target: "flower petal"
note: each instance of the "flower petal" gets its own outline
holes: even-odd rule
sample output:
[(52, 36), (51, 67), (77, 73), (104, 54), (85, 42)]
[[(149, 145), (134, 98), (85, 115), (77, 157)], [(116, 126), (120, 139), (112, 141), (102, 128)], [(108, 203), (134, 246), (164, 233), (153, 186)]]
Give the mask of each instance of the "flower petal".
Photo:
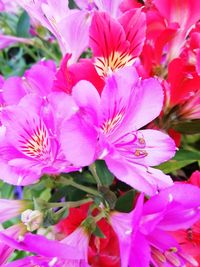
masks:
[(131, 186), (136, 189), (149, 195), (153, 195), (157, 193), (159, 189), (165, 188), (171, 185), (172, 185), (173, 182), (170, 177), (164, 174), (159, 170), (151, 168), (147, 168), (144, 166), (138, 164), (130, 163), (124, 159), (121, 155), (117, 155), (116, 153), (112, 154), (114, 155), (110, 154), (104, 158), (108, 167), (111, 172), (120, 180)]
[(168, 135), (156, 130), (150, 130), (146, 129), (148, 130), (143, 130), (138, 132), (141, 133), (144, 138), (145, 142), (145, 150), (148, 154), (147, 156), (141, 159), (141, 162), (148, 166), (154, 166), (159, 165), (159, 164), (172, 158), (175, 154), (176, 149), (174, 141)]
[(17, 241), (11, 237), (7, 235), (0, 232), (0, 241), (16, 249), (28, 251), (33, 253), (37, 253), (42, 256), (49, 257), (59, 257), (62, 259), (68, 259), (66, 260), (73, 259), (80, 259), (84, 258), (84, 257), (80, 251), (76, 248), (59, 242), (54, 240), (50, 240), (45, 237), (39, 235), (31, 234), (29, 233), (25, 235), (23, 240), (21, 241)]

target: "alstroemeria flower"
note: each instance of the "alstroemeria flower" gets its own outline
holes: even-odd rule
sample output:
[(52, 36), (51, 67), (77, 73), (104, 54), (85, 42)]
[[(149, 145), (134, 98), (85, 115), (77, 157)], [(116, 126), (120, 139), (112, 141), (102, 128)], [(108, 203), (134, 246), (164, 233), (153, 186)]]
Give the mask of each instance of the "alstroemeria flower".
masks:
[[(0, 239), (0, 266), (5, 266), (5, 264), (11, 255), (15, 248), (12, 247), (5, 243)], [(20, 234), (23, 234), (24, 230), (25, 230), (23, 225), (21, 224), (17, 224), (5, 229), (0, 231), (0, 234), (12, 236), (12, 238), (18, 238)]]
[(16, 2), (28, 12), (30, 16), (38, 21), (43, 26), (47, 28), (56, 38), (58, 42), (63, 55), (67, 53), (72, 53), (71, 63), (76, 62), (80, 56), (83, 51), (88, 47), (89, 41), (89, 28), (91, 16), (87, 11), (75, 9), (69, 10), (67, 1), (59, 0), (38, 0), (34, 1), (26, 0), (16, 0)]
[(34, 266), (43, 266), (63, 267), (89, 267), (90, 265), (80, 260), (66, 260), (58, 259), (57, 257), (51, 258), (39, 256), (30, 256), (22, 259), (11, 262), (5, 265), (7, 267), (30, 267), (30, 265), (34, 264)]
[(110, 223), (116, 234), (118, 238), (119, 242), (120, 251), (121, 265), (119, 266), (123, 267), (127, 267), (128, 265), (129, 258), (131, 246), (131, 242), (132, 242), (131, 238), (133, 229), (132, 228), (133, 212), (127, 213), (123, 213), (114, 211), (110, 213), (110, 218), (109, 216)]
[(27, 45), (33, 45), (33, 43), (34, 43), (32, 39), (25, 38), (14, 36), (9, 35), (5, 35), (0, 32), (0, 49), (3, 49), (13, 44), (18, 43), (23, 43)]
[[(194, 257), (196, 261), (200, 264), (200, 220), (187, 229), (183, 229), (176, 231), (173, 233), (175, 237), (179, 243), (182, 249), (188, 253), (190, 256), (191, 254), (191, 258)], [(194, 171), (188, 181), (188, 183), (199, 187), (200, 189), (200, 171)], [(188, 267), (191, 265), (187, 265)]]
[(60, 91), (64, 92), (68, 94), (71, 94), (73, 86), (78, 82), (81, 80), (86, 80), (92, 83), (96, 88), (99, 92), (101, 92), (103, 88), (105, 83), (103, 79), (99, 76), (91, 60), (89, 59), (84, 58), (79, 60), (79, 62), (72, 64), (68, 66), (69, 59), (71, 58), (71, 54), (66, 54), (64, 58), (62, 60), (60, 64), (60, 67), (57, 72), (55, 76), (55, 78), (52, 90), (55, 91)]
[(117, 18), (121, 13), (120, 9), (120, 5), (122, 1), (123, 0), (114, 0), (116, 1), (110, 0), (75, 0), (75, 1), (79, 8), (91, 11), (92, 10), (104, 11), (108, 13), (109, 13), (109, 15), (115, 18)]
[(168, 25), (172, 24), (173, 23), (178, 23), (179, 27), (180, 27), (176, 34), (171, 43), (169, 43), (168, 51), (167, 56), (170, 60), (180, 55), (180, 52), (184, 45), (186, 41), (187, 35), (192, 25), (193, 25), (199, 20), (200, 16), (199, 5), (199, 1), (197, 0), (190, 0), (192, 1), (185, 0), (179, 1), (181, 0), (172, 1), (174, 0), (164, 0), (162, 1), (156, 0), (151, 1), (153, 2), (159, 11), (162, 16), (167, 20)]
[[(91, 233), (89, 229), (86, 231), (84, 228), (84, 220), (87, 218), (90, 205), (86, 204), (76, 208), (71, 208), (68, 217), (60, 221), (56, 227), (58, 233), (61, 237), (65, 237), (61, 242), (67, 242), (64, 240), (69, 240), (72, 236), (74, 240), (75, 233), (79, 233), (80, 239), (84, 238), (84, 236), (88, 236), (89, 240), (87, 247), (87, 255), (88, 261), (90, 265), (95, 267), (100, 266), (111, 267), (117, 267), (121, 266), (119, 242), (117, 234), (115, 230), (111, 224), (111, 218), (109, 222), (104, 218), (97, 222), (98, 227), (102, 232), (106, 238), (99, 237)], [(113, 223), (115, 215), (111, 216), (113, 219)], [(94, 210), (94, 214), (96, 215), (96, 210)], [(78, 247), (80, 242), (78, 240)], [(83, 241), (82, 244), (83, 247)]]
[[(3, 137), (1, 138), (0, 151), (1, 158), (0, 163), (0, 177), (6, 182), (17, 185), (25, 185), (33, 183), (39, 179), (44, 173), (57, 174), (61, 172), (67, 172), (77, 170), (65, 157), (60, 146), (60, 142), (58, 138), (61, 123), (63, 119), (71, 116), (74, 111), (73, 109), (75, 105), (70, 97), (64, 93), (53, 93), (47, 96), (49, 97), (44, 99), (32, 94), (24, 96), (16, 107), (15, 105), (6, 108), (2, 111), (1, 118), (2, 124), (6, 129)], [(64, 107), (67, 105), (68, 109), (66, 112)]]
[(102, 12), (95, 12), (92, 21), (90, 28), (90, 46), (93, 52), (94, 56), (94, 64), (96, 69), (98, 73), (101, 77), (106, 77), (110, 72), (124, 67), (125, 66), (130, 66), (135, 62), (135, 58), (139, 56), (142, 50), (143, 45), (145, 38), (145, 32), (146, 28), (145, 19), (145, 14), (139, 9), (135, 9), (129, 11), (125, 13), (120, 17), (117, 20), (110, 17), (108, 13)]
[(45, 98), (52, 92), (53, 82), (55, 78), (56, 68), (55, 63), (51, 60), (41, 60), (35, 64), (29, 69), (25, 71), (23, 77), (10, 77), (5, 80), (0, 82), (0, 86), (1, 90), (0, 95), (1, 109), (2, 111), (5, 107), (18, 104), (22, 98), (26, 95), (31, 94), (37, 94), (41, 98)]
[(0, 0), (0, 12), (8, 12), (17, 13), (19, 11), (19, 7), (14, 1), (6, 0)]
[(0, 199), (0, 223), (6, 222), (5, 221), (13, 218), (21, 214), (22, 212), (31, 207), (31, 203), (29, 201), (25, 200), (21, 200), (5, 199)]
[(180, 184), (176, 183), (173, 186), (161, 191), (159, 194), (154, 196), (143, 205), (143, 199), (140, 197), (134, 211), (133, 227), (134, 231), (132, 237), (132, 246), (129, 263), (130, 267), (149, 267), (150, 262), (154, 266), (184, 266), (185, 263), (189, 261), (193, 266), (198, 266), (197, 262), (189, 255), (187, 251), (183, 251), (177, 241), (173, 236), (172, 231), (182, 229), (186, 229), (191, 226), (200, 219), (200, 189), (194, 186), (185, 184)]
[(97, 159), (104, 159), (111, 172), (119, 179), (137, 189), (145, 192), (151, 195), (156, 193), (159, 188), (167, 187), (173, 183), (170, 177), (165, 175), (160, 171), (149, 167), (157, 165), (171, 158), (175, 152), (175, 146), (173, 140), (163, 133), (155, 130), (138, 130), (158, 116), (162, 107), (163, 99), (163, 93), (159, 82), (155, 79), (140, 80), (134, 68), (131, 67), (120, 70), (106, 80), (106, 85), (100, 97), (95, 88), (88, 81), (81, 81), (73, 89), (72, 96), (78, 107), (77, 112), (70, 119), (63, 122), (61, 133), (61, 141), (63, 150), (66, 156), (72, 163), (84, 166), (89, 165)]
[[(12, 234), (0, 232), (0, 242), (4, 243), (4, 246), (10, 247), (11, 250), (15, 249), (22, 250), (35, 253), (39, 255), (36, 257), (28, 257), (21, 261), (27, 263), (27, 262), (32, 263), (43, 263), (50, 267), (51, 265), (48, 264), (54, 264), (53, 266), (73, 266), (71, 267), (87, 266), (86, 261), (84, 264), (84, 254), (76, 245), (76, 243), (72, 246), (60, 242), (56, 240), (50, 240), (43, 236), (28, 233), (19, 239), (18, 237), (12, 235)], [(7, 266), (21, 266), (16, 264), (14, 262)]]

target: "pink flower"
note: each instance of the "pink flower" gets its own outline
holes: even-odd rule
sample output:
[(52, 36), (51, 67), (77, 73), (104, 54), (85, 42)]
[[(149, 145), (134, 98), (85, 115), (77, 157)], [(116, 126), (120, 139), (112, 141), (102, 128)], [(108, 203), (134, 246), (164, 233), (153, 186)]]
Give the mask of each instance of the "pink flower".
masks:
[[(111, 172), (119, 179), (137, 189), (145, 192), (151, 195), (156, 193), (159, 188), (163, 188), (172, 184), (170, 177), (165, 175), (160, 171), (149, 167), (157, 165), (171, 158), (175, 152), (175, 146), (173, 141), (164, 133), (154, 130), (138, 130), (158, 116), (162, 107), (163, 99), (163, 94), (162, 89), (158, 81), (154, 79), (149, 79), (140, 81), (134, 68), (124, 68), (106, 80), (106, 85), (100, 97), (95, 88), (89, 82), (83, 81), (79, 82), (74, 88), (72, 94), (74, 100), (78, 106), (77, 111), (70, 119), (63, 122), (61, 133), (61, 142), (63, 150), (67, 158), (76, 165), (89, 165), (97, 159), (104, 159)], [(82, 152), (87, 150), (87, 154)]]
[(142, 195), (139, 199), (134, 212), (133, 226), (132, 245), (129, 262), (130, 267), (149, 267), (150, 263), (157, 266), (183, 266), (188, 261), (194, 266), (198, 266), (196, 261), (188, 255), (187, 251), (183, 251), (171, 232), (175, 230), (186, 229), (191, 226), (200, 219), (200, 189), (194, 186), (183, 184), (178, 184), (178, 183), (162, 191), (157, 195), (154, 196), (143, 205), (143, 200)]
[[(35, 257), (28, 257), (18, 262), (14, 262), (7, 266), (22, 266), (18, 263), (43, 263), (50, 264), (47, 266), (57, 266), (62, 267), (60, 266), (82, 267), (87, 266), (86, 261), (84, 264), (84, 253), (76, 247), (76, 244), (73, 246), (68, 245), (55, 240), (50, 240), (45, 237), (38, 235), (30, 234), (26, 234), (18, 240), (16, 237), (8, 233), (4, 233), (0, 232), (0, 242), (5, 244), (3, 245), (11, 248), (13, 252), (13, 249), (24, 250), (30, 252), (36, 253), (39, 255)], [(31, 265), (26, 265), (29, 266)]]
[[(3, 264), (5, 264), (11, 255), (14, 250), (14, 248), (9, 246), (8, 244), (4, 242), (0, 239), (0, 266), (6, 266)], [(24, 230), (22, 224), (18, 224), (13, 226), (12, 226), (4, 230), (0, 231), (0, 235), (8, 235), (13, 237), (11, 238), (18, 238), (20, 234), (22, 234)]]
[(68, 9), (67, 1), (43, 0), (32, 1), (20, 0), (16, 0), (18, 4), (26, 10), (32, 18), (36, 19), (39, 22), (51, 32), (56, 38), (58, 42), (63, 55), (67, 53), (72, 53), (71, 63), (76, 62), (80, 56), (83, 51), (88, 47), (89, 40), (89, 36), (90, 14), (86, 11), (76, 9), (72, 10)]
[[(73, 108), (75, 105), (72, 99), (64, 93), (53, 93), (48, 95), (48, 98), (44, 98), (31, 94), (24, 96), (17, 106), (11, 106), (6, 108), (2, 111), (1, 118), (2, 123), (6, 130), (0, 144), (0, 153), (1, 157), (0, 166), (0, 175), (3, 180), (9, 183), (17, 185), (26, 185), (36, 182), (44, 173), (57, 174), (61, 172), (67, 172), (79, 169), (71, 165), (71, 164), (65, 157), (60, 146), (59, 136), (61, 123), (64, 118), (70, 117), (73, 112)], [(67, 104), (68, 108), (66, 112), (64, 108)]]
[(22, 98), (26, 95), (31, 94), (37, 94), (39, 98), (44, 98), (48, 96), (52, 91), (53, 82), (55, 78), (56, 66), (54, 62), (50, 60), (44, 61), (44, 60), (38, 62), (25, 72), (23, 77), (10, 77), (4, 81), (0, 82), (1, 93), (0, 91), (1, 103), (2, 109), (7, 106), (14, 105), (18, 104)]
[(109, 221), (110, 219), (110, 223), (116, 234), (118, 238), (119, 242), (120, 249), (121, 267), (127, 267), (128, 265), (130, 252), (131, 246), (131, 242), (132, 242), (131, 238), (133, 229), (132, 228), (133, 212), (127, 213), (116, 212), (112, 212), (111, 211)]
[(88, 267), (91, 266), (82, 261), (72, 260), (66, 260), (58, 259), (57, 257), (51, 258), (44, 257), (40, 256), (30, 256), (19, 260), (6, 264), (7, 267), (29, 267), (33, 264), (35, 266), (41, 266), (66, 267)]
[(18, 37), (9, 35), (5, 35), (0, 33), (0, 49), (3, 49), (13, 44), (18, 43), (23, 43), (29, 45), (33, 45), (33, 40), (26, 38)]
[(0, 199), (0, 223), (5, 222), (5, 221), (13, 218), (21, 214), (24, 210), (28, 209), (31, 205), (29, 201), (23, 200), (18, 200), (4, 199)]
[(124, 67), (125, 66), (130, 66), (135, 62), (135, 58), (139, 56), (142, 50), (143, 45), (145, 38), (145, 29), (146, 31), (145, 17), (144, 13), (142, 13), (140, 9), (135, 9), (129, 11), (125, 13), (117, 20), (110, 17), (108, 13), (102, 12), (95, 12), (92, 21), (90, 28), (90, 46), (93, 52), (94, 56), (94, 61), (95, 67), (98, 73), (102, 77), (106, 77), (110, 72)]

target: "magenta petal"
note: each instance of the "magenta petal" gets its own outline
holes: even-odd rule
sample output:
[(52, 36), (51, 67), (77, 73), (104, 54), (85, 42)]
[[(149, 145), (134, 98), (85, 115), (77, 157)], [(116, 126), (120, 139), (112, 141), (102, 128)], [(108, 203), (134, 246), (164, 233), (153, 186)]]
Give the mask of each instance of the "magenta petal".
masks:
[(138, 9), (133, 9), (126, 12), (122, 15), (119, 19), (120, 24), (123, 26), (126, 36), (126, 37), (130, 44), (129, 50), (129, 54), (131, 54), (131, 56), (135, 58), (135, 57), (139, 56), (142, 51), (143, 46), (146, 36), (146, 19), (145, 14), (141, 9), (137, 8)]
[(133, 212), (128, 213), (114, 212), (112, 212), (110, 217), (110, 221), (113, 228), (118, 237), (120, 249), (121, 261), (121, 267), (127, 267), (130, 253), (131, 244), (132, 226), (132, 222)]
[(140, 94), (135, 105), (134, 113), (132, 118), (132, 122), (136, 129), (138, 129), (144, 126), (150, 122), (157, 117), (160, 113), (163, 105), (163, 101), (164, 97), (163, 90), (158, 80), (151, 78), (144, 80), (141, 83), (141, 87), (139, 88), (140, 92)]
[(5, 81), (2, 87), (2, 91), (3, 98), (6, 104), (9, 105), (17, 104), (20, 100), (26, 93), (26, 88), (23, 81), (21, 77), (11, 77), (6, 80)]
[(15, 185), (28, 185), (37, 182), (40, 177), (40, 175), (31, 170), (20, 168), (19, 169), (11, 166), (6, 162), (4, 162), (0, 161), (0, 176), (3, 181), (10, 184)]
[(97, 143), (97, 130), (98, 122), (99, 106), (100, 98), (97, 91), (89, 82), (85, 81), (81, 81), (74, 87), (73, 92), (73, 96), (75, 101), (79, 107), (76, 114), (70, 119), (64, 121), (62, 125), (61, 132), (61, 145), (64, 153), (67, 159), (75, 165), (80, 166), (85, 166), (90, 164), (94, 161), (94, 157)]
[[(79, 260), (63, 260), (56, 258), (58, 257), (51, 258), (36, 256), (29, 256), (22, 259), (6, 264), (6, 267), (28, 267), (32, 266), (51, 267), (49, 266), (58, 267), (88, 267), (91, 265), (88, 265), (85, 261)], [(33, 264), (35, 265), (32, 265)]]
[(156, 130), (143, 130), (138, 132), (142, 134), (142, 135), (145, 141), (145, 151), (149, 154), (141, 160), (145, 165), (150, 166), (154, 166), (159, 165), (159, 164), (172, 158), (175, 154), (176, 149), (174, 141), (168, 135)]
[(111, 15), (111, 16), (115, 18), (119, 16), (121, 12), (120, 13), (119, 6), (122, 1), (120, 0), (114, 0), (116, 1), (110, 0), (94, 0), (95, 3), (100, 11), (105, 11)]
[(83, 80), (83, 81), (78, 82), (74, 87), (72, 91), (72, 95), (75, 101), (76, 102), (80, 109), (80, 113), (81, 113), (81, 109), (85, 109), (86, 112), (88, 112), (88, 115), (92, 115), (92, 119), (93, 119), (94, 126), (97, 126), (99, 122), (100, 110), (100, 97), (96, 89), (90, 82), (86, 81)]
[(164, 251), (170, 248), (175, 247), (176, 247), (178, 250), (179, 246), (177, 242), (171, 235), (166, 232), (159, 229), (157, 229), (152, 232), (152, 233), (148, 235), (148, 241), (154, 245), (154, 246), (159, 248), (163, 250)]
[[(4, 264), (9, 258), (14, 250), (14, 248), (9, 246), (9, 245), (5, 243), (0, 241), (0, 266), (5, 266)], [(0, 234), (6, 235), (6, 234), (16, 238), (19, 234), (21, 230), (20, 225), (16, 224), (18, 225), (14, 225), (6, 229), (1, 231)]]
[(132, 246), (131, 251), (132, 253), (130, 254), (129, 265), (131, 267), (149, 267), (151, 255), (150, 247), (145, 237), (139, 232), (137, 232), (134, 239), (132, 241)]
[(61, 145), (63, 152), (65, 155), (68, 161), (72, 162), (74, 165), (79, 166), (83, 166), (90, 165), (94, 160), (95, 151), (97, 140), (97, 134), (96, 130), (91, 126), (93, 125), (88, 125), (85, 121), (81, 120), (79, 116), (75, 115), (70, 119), (63, 122), (61, 129), (61, 133), (60, 137), (61, 141)]
[(67, 260), (71, 259), (75, 260), (76, 259), (81, 259), (84, 257), (80, 251), (76, 248), (59, 242), (54, 240), (50, 240), (45, 237), (38, 235), (31, 234), (29, 233), (25, 235), (23, 241), (17, 241), (15, 240), (11, 237), (7, 235), (0, 232), (0, 241), (14, 248), (21, 250), (29, 251), (30, 252), (37, 253), (42, 256), (49, 257), (59, 257), (62, 259), (67, 259)]
[(29, 91), (29, 93), (33, 93), (43, 97), (43, 96), (47, 96), (51, 91), (53, 83), (53, 81), (55, 78), (55, 72), (51, 69), (53, 68), (43, 65), (40, 62), (34, 65), (33, 65), (31, 69), (26, 71), (24, 76), (25, 80), (24, 82), (27, 84), (27, 88)]
[(200, 218), (200, 190), (198, 187), (187, 184), (180, 184), (176, 183), (172, 186), (160, 192), (159, 195), (153, 197), (145, 203), (144, 208), (144, 214), (146, 215), (158, 212), (164, 211), (164, 215), (163, 220), (159, 224), (160, 228), (164, 230), (171, 230), (185, 229), (190, 227), (195, 222)]
[(116, 154), (112, 154), (114, 155), (109, 155), (105, 157), (105, 160), (108, 167), (111, 172), (120, 180), (131, 186), (136, 189), (149, 195), (153, 195), (157, 193), (159, 188), (160, 189), (165, 188), (173, 184), (173, 182), (170, 177), (170, 176), (164, 174), (159, 170), (148, 167), (148, 168), (144, 166), (137, 164), (132, 163), (132, 164), (127, 161), (122, 157)]
[(57, 26), (58, 30), (61, 34), (62, 37), (57, 40), (60, 42), (62, 51), (64, 55), (67, 53), (72, 53), (72, 57), (70, 58), (70, 62), (72, 63), (76, 62), (81, 55), (84, 50), (89, 46), (89, 32), (90, 20), (91, 18), (88, 12), (84, 11), (76, 10), (70, 10), (67, 15), (62, 19), (59, 22)]

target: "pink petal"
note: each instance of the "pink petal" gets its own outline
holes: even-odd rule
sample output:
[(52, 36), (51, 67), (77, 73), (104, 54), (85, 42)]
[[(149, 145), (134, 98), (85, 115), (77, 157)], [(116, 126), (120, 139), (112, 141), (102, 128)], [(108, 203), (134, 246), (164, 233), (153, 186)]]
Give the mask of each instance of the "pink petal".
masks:
[(153, 195), (157, 193), (159, 188), (160, 189), (168, 187), (173, 184), (173, 182), (170, 177), (164, 174), (159, 170), (158, 170), (140, 165), (139, 164), (129, 163), (125, 158), (120, 155), (119, 155), (115, 154), (106, 156), (105, 159), (107, 165), (110, 171), (120, 180), (131, 186), (137, 190), (138, 190), (147, 194), (148, 195)]
[(146, 22), (145, 13), (142, 12), (141, 9), (133, 9), (123, 14), (118, 20), (123, 27), (126, 35), (126, 39), (130, 42), (129, 53), (133, 56), (131, 57), (135, 57), (139, 56), (142, 51), (142, 50), (146, 35)]
[(148, 166), (155, 166), (170, 159), (175, 155), (176, 149), (174, 141), (168, 135), (161, 132), (162, 131), (150, 130), (143, 130), (138, 132), (141, 133), (144, 138), (145, 142), (145, 150), (148, 154), (147, 156), (142, 159), (141, 158), (141, 163)]
[(165, 0), (161, 1), (157, 0), (153, 0), (153, 2), (156, 6), (162, 15), (167, 19), (169, 23), (174, 22), (178, 22), (182, 29), (186, 30), (187, 31), (190, 27), (194, 23), (199, 20), (200, 15), (199, 6), (199, 1), (197, 0)]
[(94, 0), (95, 3), (99, 10), (100, 11), (106, 11), (110, 15), (115, 18), (118, 17), (121, 12), (120, 13), (119, 6), (121, 2), (121, 0), (114, 0), (116, 1), (110, 0)]
[(113, 228), (118, 237), (120, 247), (121, 263), (121, 267), (127, 267), (128, 265), (129, 258), (131, 245), (132, 224), (132, 222), (133, 212), (129, 213), (112, 212), (110, 217), (110, 221)]
[(200, 218), (200, 212), (199, 208), (200, 204), (200, 190), (198, 187), (187, 184), (175, 183), (174, 185), (162, 191), (156, 196), (153, 197), (145, 203), (144, 208), (144, 214), (151, 214), (160, 211), (164, 210), (165, 212), (163, 219), (159, 224), (160, 229), (171, 231), (181, 229), (187, 229)]
[(75, 63), (84, 51), (89, 45), (89, 31), (90, 21), (91, 17), (86, 11), (73, 10), (69, 11), (66, 17), (60, 20), (57, 26), (59, 32), (60, 32), (61, 36), (62, 37), (57, 40), (62, 44), (61, 49), (62, 47), (62, 52), (65, 56), (66, 53), (72, 53), (72, 57), (70, 59), (70, 63)]
[(77, 259), (82, 259), (83, 257), (82, 253), (76, 248), (59, 242), (54, 240), (50, 240), (45, 237), (38, 235), (31, 234), (29, 233), (25, 235), (23, 240), (21, 241), (16, 241), (14, 238), (0, 232), (0, 241), (3, 242), (9, 246), (21, 250), (23, 250), (34, 253), (37, 253), (42, 256), (49, 257), (59, 257), (62, 259), (67, 259), (65, 260), (73, 259), (73, 260)]
[(112, 19), (107, 13), (101, 12), (95, 12), (91, 22), (90, 33), (90, 46), (94, 54), (95, 58), (95, 66), (98, 73), (101, 77), (106, 77), (109, 72), (121, 68), (128, 63), (133, 64), (128, 61), (132, 58), (128, 53), (129, 44), (126, 38), (124, 30), (120, 23), (116, 20)]
[[(97, 141), (97, 131), (99, 111), (99, 106), (100, 98), (97, 91), (89, 82), (85, 81), (81, 81), (74, 87), (73, 92), (73, 96), (75, 101), (79, 107), (76, 114), (70, 119), (63, 122), (61, 130), (61, 145), (64, 153), (67, 159), (71, 162), (78, 166), (83, 166), (91, 164), (94, 160), (95, 153)], [(87, 154), (83, 153), (83, 151), (87, 151)]]
[(135, 127), (135, 129), (138, 129), (144, 126), (148, 123), (152, 121), (154, 119), (160, 114), (163, 104), (164, 95), (163, 94), (163, 90), (160, 84), (156, 79), (151, 78), (149, 79), (143, 80), (139, 89), (140, 90), (140, 94), (135, 105), (134, 113), (132, 115), (132, 123)]
[(151, 250), (150, 252), (150, 247), (147, 241), (144, 236), (139, 232), (138, 232), (135, 237), (133, 241), (132, 239), (132, 248), (131, 250), (132, 252), (130, 256), (129, 265), (131, 267), (149, 267), (151, 255), (150, 257)]
[(43, 97), (43, 96), (47, 96), (52, 90), (53, 81), (55, 78), (55, 72), (49, 67), (38, 63), (34, 65), (33, 64), (32, 68), (26, 71), (24, 76), (25, 80), (24, 82), (26, 83), (30, 93), (34, 93), (39, 95)]
[(6, 104), (9, 105), (17, 104), (26, 93), (26, 88), (21, 77), (11, 77), (6, 80), (5, 81), (2, 87), (2, 91), (3, 98)]

